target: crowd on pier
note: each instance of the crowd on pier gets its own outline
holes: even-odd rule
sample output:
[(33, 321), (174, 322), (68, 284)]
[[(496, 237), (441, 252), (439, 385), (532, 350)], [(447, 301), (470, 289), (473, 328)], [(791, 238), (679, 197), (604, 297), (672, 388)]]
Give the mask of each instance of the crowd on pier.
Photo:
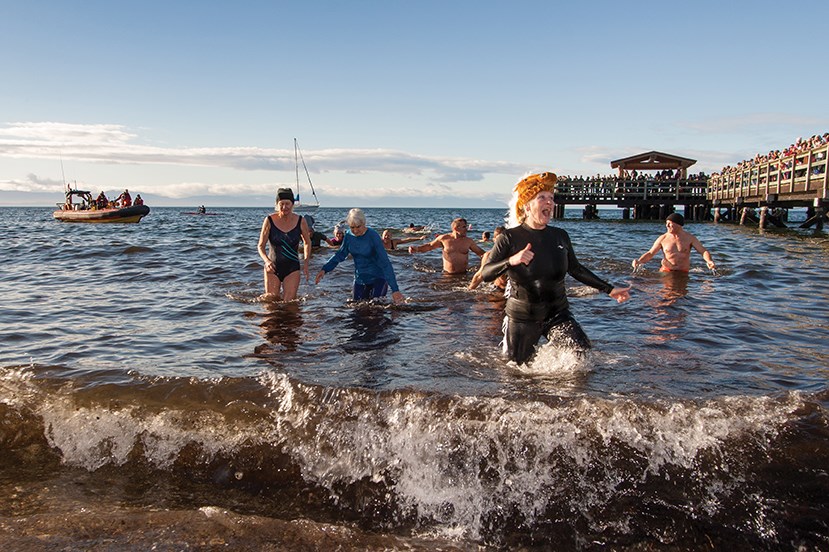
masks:
[[(783, 150), (778, 149), (770, 151), (766, 154), (757, 154), (751, 159), (741, 161), (734, 166), (725, 166), (720, 173), (714, 173), (713, 176), (728, 179), (739, 174), (743, 171), (752, 169), (759, 166), (769, 164), (776, 164), (776, 168), (780, 170), (783, 179), (791, 178), (791, 172), (795, 164), (795, 160), (802, 154), (812, 153), (811, 163), (825, 160), (827, 153), (825, 147), (829, 142), (829, 132), (822, 134), (816, 134), (808, 139), (799, 138)], [(825, 168), (823, 164), (812, 169), (813, 174), (821, 174)], [(805, 174), (795, 176), (805, 176)]]

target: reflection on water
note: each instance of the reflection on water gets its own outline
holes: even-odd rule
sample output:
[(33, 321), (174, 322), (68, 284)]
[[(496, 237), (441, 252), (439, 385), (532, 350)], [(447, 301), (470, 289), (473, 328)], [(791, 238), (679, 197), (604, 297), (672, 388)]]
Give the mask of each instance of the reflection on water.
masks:
[(662, 343), (681, 339), (684, 334), (682, 330), (687, 314), (687, 310), (680, 307), (681, 301), (688, 293), (689, 274), (685, 272), (662, 272), (658, 274), (661, 281), (661, 288), (656, 288), (648, 302), (652, 306), (655, 318), (653, 324), (649, 329), (650, 336), (646, 340), (651, 343)]
[(295, 301), (289, 302), (269, 301), (264, 303), (266, 313), (260, 327), (264, 336), (268, 342), (279, 347), (283, 352), (295, 352), (300, 342), (299, 329), (303, 323), (299, 303)]
[(346, 352), (353, 353), (361, 351), (369, 351), (381, 349), (399, 342), (401, 337), (392, 330), (393, 324), (394, 311), (383, 308), (383, 306), (369, 303), (355, 303), (354, 307), (343, 326), (347, 335), (341, 341), (341, 346)]

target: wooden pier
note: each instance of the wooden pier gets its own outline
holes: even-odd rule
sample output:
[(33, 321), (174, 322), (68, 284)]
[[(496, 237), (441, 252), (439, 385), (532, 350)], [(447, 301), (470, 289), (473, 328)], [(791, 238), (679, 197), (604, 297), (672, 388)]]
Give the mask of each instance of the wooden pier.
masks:
[(807, 220), (801, 227), (817, 226), (822, 229), (824, 223), (829, 221), (826, 216), (829, 205), (829, 172), (826, 167), (829, 154), (829, 145), (823, 145), (786, 156), (761, 162), (741, 163), (739, 167), (725, 169), (722, 174), (712, 175), (708, 183), (708, 199), (715, 210), (715, 221), (721, 216), (731, 220), (738, 219), (742, 222), (748, 217), (764, 227), (767, 218), (778, 226), (782, 226), (786, 211), (793, 207), (807, 207)]
[(695, 164), (695, 160), (655, 151), (645, 153), (611, 162), (611, 167), (618, 169), (618, 177), (574, 178), (561, 177), (556, 185), (554, 218), (562, 219), (567, 205), (584, 205), (583, 218), (598, 218), (598, 205), (615, 205), (623, 210), (623, 219), (664, 219), (669, 213), (682, 209), (685, 219), (696, 221), (712, 220), (745, 223), (752, 222), (762, 227), (772, 224), (783, 228), (788, 218), (788, 208), (807, 207), (807, 221), (800, 226), (804, 228), (815, 225), (820, 229), (829, 222), (829, 145), (825, 144), (789, 155), (761, 162), (742, 162), (735, 168), (725, 168), (721, 174), (688, 176), (688, 168)]
[[(599, 177), (590, 179), (561, 177), (556, 185), (554, 218), (562, 219), (567, 205), (584, 205), (583, 218), (597, 218), (597, 205), (615, 205), (623, 210), (623, 219), (662, 219), (681, 206), (687, 220), (707, 220), (711, 218), (710, 201), (707, 196), (708, 178), (702, 175), (688, 175), (688, 168), (697, 161), (656, 151), (652, 151), (611, 162), (611, 167), (618, 170), (618, 177)], [(647, 175), (643, 171), (657, 171)]]

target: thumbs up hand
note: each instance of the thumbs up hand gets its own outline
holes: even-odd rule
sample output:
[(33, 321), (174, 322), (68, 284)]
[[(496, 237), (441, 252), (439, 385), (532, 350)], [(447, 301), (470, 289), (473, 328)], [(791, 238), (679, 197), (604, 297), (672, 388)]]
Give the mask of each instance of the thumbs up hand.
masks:
[(534, 254), (531, 250), (531, 245), (529, 242), (524, 249), (513, 255), (509, 259), (509, 265), (516, 266), (522, 264), (528, 265), (534, 258)]

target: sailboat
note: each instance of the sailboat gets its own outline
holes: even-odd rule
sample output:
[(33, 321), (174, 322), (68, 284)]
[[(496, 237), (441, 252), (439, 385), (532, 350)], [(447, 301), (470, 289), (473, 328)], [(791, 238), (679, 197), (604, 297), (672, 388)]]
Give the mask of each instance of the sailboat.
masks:
[[(311, 213), (316, 211), (319, 207), (319, 201), (317, 197), (301, 152), (296, 138), (294, 138), (295, 152), (296, 182), (297, 189), (295, 201), (293, 208), (293, 212), (304, 213)], [(302, 203), (301, 198), (301, 188), (299, 174), (299, 166), (300, 160), (304, 169), (315, 203), (316, 204), (310, 204)]]

